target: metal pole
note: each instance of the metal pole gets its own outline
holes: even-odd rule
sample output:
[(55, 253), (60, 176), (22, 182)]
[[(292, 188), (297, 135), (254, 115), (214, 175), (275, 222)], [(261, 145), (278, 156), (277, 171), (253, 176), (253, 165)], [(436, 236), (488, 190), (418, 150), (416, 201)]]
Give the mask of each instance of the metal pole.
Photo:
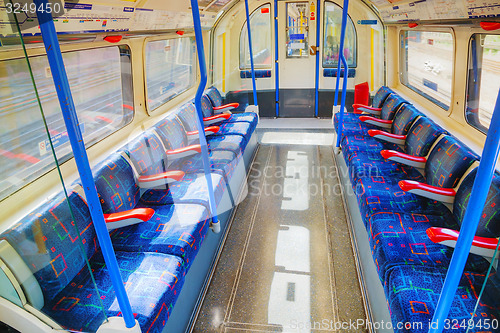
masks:
[(338, 92), (339, 88), (341, 71), (340, 70), (341, 61), (344, 67), (343, 82), (341, 105), (339, 118), (337, 138), (336, 147), (340, 147), (341, 140), (343, 131), (343, 120), (346, 98), (347, 87), (348, 71), (348, 65), (344, 55), (344, 46), (345, 36), (347, 21), (347, 17), (349, 2), (349, 0), (344, 0), (342, 20), (340, 45), (339, 54), (338, 66), (336, 88), (334, 105), (337, 106), (338, 104)]
[(317, 0), (317, 11), (316, 18), (317, 22), (316, 29), (316, 70), (315, 93), (315, 117), (318, 117), (319, 111), (319, 88), (320, 66), (320, 56), (319, 47), (320, 43), (321, 17), (321, 0)]
[[(338, 104), (338, 95), (340, 83), (341, 63), (341, 56), (344, 56), (344, 45), (346, 28), (347, 20), (347, 15), (349, 3), (349, 0), (344, 0), (343, 5), (343, 11), (342, 20), (341, 33), (339, 51), (339, 55), (337, 72), (337, 76), (335, 96), (334, 105), (337, 106)], [(347, 75), (346, 71), (348, 70), (344, 67), (344, 80), (346, 79)]]
[[(37, 10), (37, 15), (47, 56), (67, 131), (69, 140), (72, 148), (75, 160), (86, 197), (90, 213), (102, 252), (123, 317), (127, 328), (133, 328), (136, 324), (128, 297), (126, 293), (108, 231), (104, 218), (101, 205), (99, 200), (79, 124), (71, 91), (64, 64), (56, 31), (51, 13)], [(47, 8), (48, 0), (33, 0), (37, 8)]]
[(200, 72), (200, 82), (195, 97), (195, 104), (198, 116), (197, 126), (199, 135), (204, 171), (207, 183), (209, 196), (209, 204), (211, 212), (213, 224), (218, 224), (217, 210), (213, 188), (208, 149), (203, 123), (203, 116), (201, 103), (201, 99), (207, 83), (207, 74), (205, 54), (204, 49), (202, 32), (198, 1), (196, 0), (191, 0), (192, 13), (194, 26), (197, 50)]
[(437, 323), (437, 328), (432, 326), (428, 333), (441, 333), (443, 329), (465, 266), (481, 215), (484, 207), (495, 170), (498, 157), (500, 150), (500, 90), (499, 93), (484, 146), (483, 152), (468, 204), (463, 219), (467, 223), (463, 223), (460, 232), (452, 257), (443, 287), (432, 321), (433, 324)]
[(250, 16), (249, 11), (248, 0), (245, 0), (245, 4), (247, 20), (247, 28), (248, 32), (249, 50), (250, 55), (251, 71), (252, 77), (253, 93), (254, 105), (258, 105), (257, 98), (256, 80), (253, 53), (252, 41), (251, 32)]
[(279, 56), (278, 33), (278, 0), (275, 0), (274, 3), (275, 26), (275, 106), (275, 117), (278, 118), (279, 116), (279, 97), (280, 93), (279, 88)]

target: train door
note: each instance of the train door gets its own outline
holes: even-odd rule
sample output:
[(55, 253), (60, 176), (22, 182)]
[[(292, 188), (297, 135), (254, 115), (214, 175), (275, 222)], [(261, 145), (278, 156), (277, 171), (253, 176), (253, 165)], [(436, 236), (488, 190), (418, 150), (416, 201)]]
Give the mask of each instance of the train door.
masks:
[(278, 55), (280, 99), (279, 104), (279, 117), (314, 117), (315, 88), (316, 44), (316, 20), (321, 18), (316, 17), (316, 1), (278, 1)]

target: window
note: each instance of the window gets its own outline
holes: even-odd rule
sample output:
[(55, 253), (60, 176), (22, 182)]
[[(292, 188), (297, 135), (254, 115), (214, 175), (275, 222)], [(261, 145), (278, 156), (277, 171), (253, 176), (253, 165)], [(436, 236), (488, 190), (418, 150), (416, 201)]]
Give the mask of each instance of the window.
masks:
[[(4, 198), (55, 167), (47, 134), (44, 126), (25, 58), (0, 61), (0, 175), (0, 200)], [(127, 46), (113, 46), (109, 47), (62, 53), (82, 133), (87, 147), (121, 128), (130, 122), (133, 117), (132, 89), (130, 51)], [(50, 69), (46, 56), (30, 57), (30, 61), (46, 119), (59, 162), (67, 161), (72, 154)]]
[[(254, 64), (255, 68), (272, 68), (271, 33), (271, 16), (270, 5), (266, 4), (256, 9), (250, 16), (250, 23), (252, 38), (252, 48), (254, 59)], [(249, 50), (247, 22), (245, 22), (241, 31), (240, 38), (240, 69), (250, 69), (251, 67)]]
[(470, 44), (469, 66), (468, 87), (466, 113), (466, 118), (469, 124), (486, 133), (489, 127), (492, 115), (500, 88), (500, 35), (475, 34), (471, 39)]
[(454, 57), (454, 42), (452, 33), (421, 31), (403, 31), (401, 36), (402, 40), (402, 58), (401, 83), (427, 98), (444, 109), (448, 111), (451, 101), (452, 80)]
[[(340, 38), (342, 22), (342, 8), (336, 4), (329, 2), (325, 2), (324, 32), (323, 51), (323, 67), (328, 68), (337, 67), (338, 65)], [(357, 50), (356, 45), (356, 33), (352, 19), (348, 15), (348, 21), (346, 29), (346, 37), (344, 43), (344, 55), (349, 67), (356, 67), (356, 54)]]
[(308, 47), (309, 17), (309, 2), (301, 2), (297, 3), (286, 3), (287, 18), (286, 22), (287, 28), (287, 55), (286, 53), (287, 58), (304, 57), (308, 57), (309, 55)]
[(193, 38), (179, 38), (175, 39), (153, 41), (146, 43), (146, 78), (148, 109), (153, 110), (164, 104), (183, 92), (194, 86), (196, 80), (195, 43)]

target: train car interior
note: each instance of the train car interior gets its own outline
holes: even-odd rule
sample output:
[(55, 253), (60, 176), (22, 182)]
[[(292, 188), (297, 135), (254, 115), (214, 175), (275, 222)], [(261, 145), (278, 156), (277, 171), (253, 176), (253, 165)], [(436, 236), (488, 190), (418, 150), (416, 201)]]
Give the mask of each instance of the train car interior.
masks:
[(0, 0), (0, 332), (170, 333), (308, 332), (418, 333), (500, 333), (500, 163), (500, 1), (489, 0)]

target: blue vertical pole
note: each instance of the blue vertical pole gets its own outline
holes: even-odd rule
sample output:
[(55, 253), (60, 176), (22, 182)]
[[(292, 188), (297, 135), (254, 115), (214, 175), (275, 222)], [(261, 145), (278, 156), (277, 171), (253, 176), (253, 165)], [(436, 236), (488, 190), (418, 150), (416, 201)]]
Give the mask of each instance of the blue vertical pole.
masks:
[(336, 147), (340, 147), (341, 140), (343, 131), (343, 119), (346, 99), (348, 71), (348, 65), (344, 55), (344, 46), (345, 36), (347, 21), (347, 17), (349, 2), (349, 0), (344, 0), (342, 20), (341, 33), (341, 37), (339, 51), (337, 78), (334, 105), (337, 106), (338, 104), (338, 93), (340, 80), (341, 70), (341, 61), (344, 67), (343, 80), (343, 85), (342, 92), (341, 105), (338, 124), (338, 129)]
[(250, 16), (249, 11), (248, 0), (245, 0), (245, 5), (247, 20), (247, 28), (248, 32), (249, 50), (250, 55), (251, 71), (252, 77), (253, 93), (254, 105), (258, 105), (257, 98), (256, 82), (255, 73), (252, 42), (251, 29)]
[[(56, 31), (51, 13), (44, 11), (37, 11), (37, 15), (45, 48), (53, 79), (63, 116), (69, 139), (73, 152), (75, 160), (86, 197), (91, 216), (105, 262), (108, 269), (117, 300), (127, 328), (132, 328), (136, 324), (128, 297), (126, 293), (108, 231), (104, 218), (101, 205), (99, 200), (79, 124), (72, 95), (59, 44)], [(37, 8), (47, 8), (48, 0), (33, 0)]]
[[(344, 48), (345, 36), (347, 21), (347, 15), (349, 3), (349, 0), (344, 0), (343, 5), (342, 24), (341, 29), (341, 33), (339, 51), (336, 86), (334, 105), (337, 106), (338, 104), (338, 95), (340, 83), (341, 63), (341, 59), (344, 55)], [(344, 74), (343, 79), (345, 80), (347, 77), (347, 70), (344, 66)], [(340, 111), (343, 112), (343, 110)]]
[(192, 14), (193, 18), (197, 50), (201, 79), (195, 97), (195, 104), (198, 116), (197, 119), (197, 125), (202, 153), (203, 166), (208, 188), (209, 196), (209, 203), (213, 224), (218, 224), (219, 222), (217, 216), (217, 210), (213, 188), (208, 149), (203, 123), (203, 116), (201, 102), (202, 96), (207, 83), (207, 75), (206, 62), (203, 41), (200, 16), (198, 2), (197, 0), (191, 0)]
[(317, 22), (316, 27), (316, 67), (315, 90), (315, 117), (318, 117), (319, 111), (319, 86), (320, 64), (320, 56), (319, 52), (320, 38), (321, 23), (320, 25), (321, 19), (321, 0), (317, 0), (317, 11), (316, 18)]
[(279, 97), (280, 93), (279, 88), (279, 56), (278, 33), (278, 0), (275, 0), (274, 3), (275, 28), (275, 109), (275, 115), (277, 119), (279, 116)]
[(441, 333), (443, 329), (465, 266), (481, 215), (485, 204), (500, 151), (500, 90), (499, 93), (484, 146), (482, 156), (477, 174), (463, 220), (468, 222), (462, 224), (460, 231), (459, 237), (457, 241), (439, 300), (432, 321), (438, 325), (430, 329), (428, 333)]

